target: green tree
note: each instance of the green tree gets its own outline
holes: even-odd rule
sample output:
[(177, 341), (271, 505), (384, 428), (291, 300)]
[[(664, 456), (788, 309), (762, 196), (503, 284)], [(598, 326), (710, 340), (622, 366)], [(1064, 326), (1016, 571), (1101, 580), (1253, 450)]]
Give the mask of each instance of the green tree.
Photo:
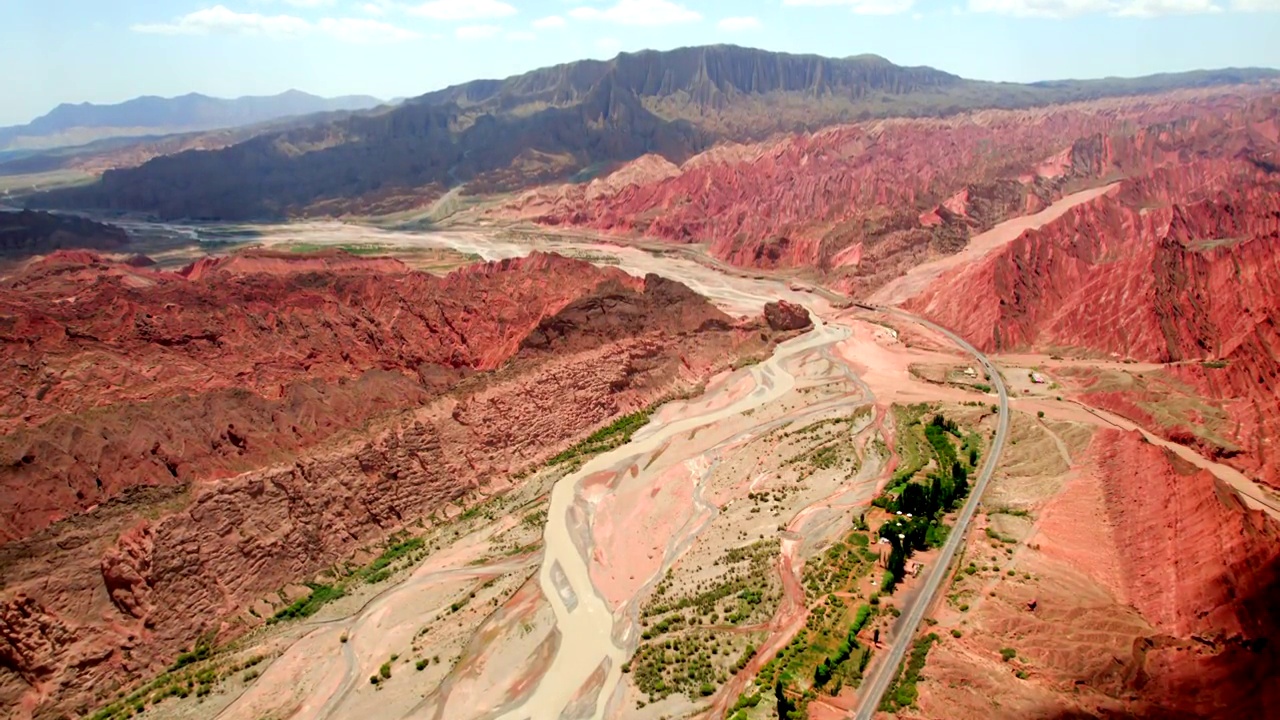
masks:
[(796, 709), (796, 704), (786, 695), (786, 687), (781, 676), (775, 683), (775, 693), (777, 714), (780, 720), (790, 720)]

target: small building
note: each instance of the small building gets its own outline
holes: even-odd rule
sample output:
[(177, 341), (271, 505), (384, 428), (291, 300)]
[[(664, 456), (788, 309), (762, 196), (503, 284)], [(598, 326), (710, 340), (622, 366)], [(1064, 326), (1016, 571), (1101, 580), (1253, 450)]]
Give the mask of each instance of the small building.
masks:
[(963, 372), (964, 375), (970, 378), (977, 378), (977, 371), (972, 367), (966, 367)]
[(1032, 382), (1036, 384), (1045, 384), (1048, 382), (1047, 378), (1043, 375), (1037, 372), (1032, 372), (1030, 375)]
[(924, 568), (923, 564), (914, 560), (907, 560), (904, 568), (907, 575), (913, 577), (918, 577)]

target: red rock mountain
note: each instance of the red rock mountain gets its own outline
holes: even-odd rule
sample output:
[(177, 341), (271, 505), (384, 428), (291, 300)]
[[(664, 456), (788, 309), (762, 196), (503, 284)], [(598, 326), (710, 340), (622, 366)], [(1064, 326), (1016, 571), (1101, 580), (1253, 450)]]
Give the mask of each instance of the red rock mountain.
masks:
[[(142, 211), (170, 218), (242, 219), (393, 211), (427, 205), (449, 188), (463, 186), (474, 195), (501, 192), (578, 178), (652, 152), (677, 163), (722, 141), (753, 142), (780, 132), (811, 132), (830, 125), (884, 117), (939, 117), (982, 108), (1029, 108), (1065, 102), (1275, 79), (1275, 71), (1255, 69), (1210, 71), (1119, 80), (1111, 79), (1021, 85), (968, 80), (928, 67), (901, 67), (874, 55), (837, 58), (788, 54), (721, 45), (623, 54), (609, 61), (585, 61), (544, 68), (503, 80), (481, 80), (423, 95), (393, 108), (277, 130), (219, 149), (157, 157), (139, 167), (106, 172), (98, 184), (48, 193), (32, 200), (38, 206)], [(1002, 164), (994, 154), (987, 161)]]
[(646, 160), (646, 169), (626, 178), (531, 191), (498, 212), (554, 226), (569, 225), (676, 241), (708, 243), (711, 255), (738, 266), (814, 271), (824, 282), (859, 295), (871, 291), (911, 266), (932, 256), (958, 251), (971, 235), (1010, 217), (1037, 211), (1070, 189), (1133, 170), (1187, 158), (1183, 149), (1161, 140), (1168, 133), (1190, 123), (1228, 128), (1221, 118), (1273, 112), (1272, 100), (1249, 106), (1254, 90), (1200, 92), (1088, 103), (1036, 111), (989, 111), (940, 120), (891, 120), (840, 127), (756, 145), (719, 147), (671, 169)]
[(203, 261), (176, 274), (143, 270), (64, 252), (38, 262), (0, 289), (4, 360), (0, 372), (6, 386), (18, 389), (0, 401), (0, 450), (10, 462), (0, 474), (0, 486), (10, 498), (0, 518), (0, 538), (22, 537), (56, 519), (107, 501), (135, 485), (166, 485), (245, 471), (279, 453), (308, 445), (386, 410), (423, 403), (432, 392), (472, 372), (495, 369), (516, 353), (525, 337), (545, 319), (608, 282), (620, 290), (642, 290), (642, 280), (547, 254), (469, 268), (442, 278), (410, 271), (397, 261), (359, 259), (341, 254), (300, 259), (296, 255), (260, 253)]
[(203, 632), (230, 637), (262, 622), (247, 609), (366, 544), (554, 454), (608, 420), (704, 378), (742, 352), (759, 352), (769, 343), (763, 323), (740, 325), (683, 286), (654, 276), (642, 279), (550, 254), (473, 266), (439, 279), (409, 271), (396, 262), (334, 255), (303, 257), (255, 253), (166, 273), (107, 262), (90, 253), (60, 253), (35, 263), (2, 289), (6, 383), (24, 389), (5, 406), (3, 484), (5, 545), (0, 548), (0, 703), (44, 716), (95, 705), (120, 682), (160, 669)]
[[(1178, 365), (1169, 374), (1223, 405), (1232, 421), (1226, 431), (1232, 446), (1205, 447), (1215, 455), (1238, 455), (1231, 461), (1280, 487), (1280, 461), (1270, 444), (1280, 431), (1280, 403), (1275, 388), (1280, 379), (1280, 332), (1276, 297), (1280, 297), (1280, 174), (1273, 163), (1280, 148), (1280, 116), (1274, 101), (1253, 105), (1242, 115), (1180, 125), (1127, 144), (1109, 143), (1103, 150), (1107, 164), (1149, 162), (1180, 148), (1172, 157), (1186, 159), (1122, 181), (1117, 190), (1074, 208), (1052, 223), (1028, 232), (978, 263), (946, 274), (906, 305), (957, 330), (986, 350), (1067, 349)], [(1166, 428), (1168, 434), (1186, 442), (1192, 437), (1176, 428)], [(1130, 403), (1120, 410), (1131, 415), (1136, 408)]]
[(1194, 468), (1165, 450), (1144, 442), (1139, 434), (1103, 430), (1091, 445), (1089, 463), (1095, 467), (1107, 516), (1099, 519), (1103, 533), (1119, 552), (1119, 601), (1133, 607), (1156, 631), (1134, 643), (1132, 658), (1112, 658), (1110, 673), (1124, 667), (1124, 686), (1111, 689), (1118, 697), (1132, 694), (1142, 698), (1143, 718), (1208, 718), (1269, 717), (1280, 704), (1280, 687), (1272, 680), (1280, 667), (1280, 650), (1272, 640), (1280, 629), (1280, 611), (1273, 600), (1280, 589), (1280, 525), (1260, 511), (1250, 511), (1208, 472)]

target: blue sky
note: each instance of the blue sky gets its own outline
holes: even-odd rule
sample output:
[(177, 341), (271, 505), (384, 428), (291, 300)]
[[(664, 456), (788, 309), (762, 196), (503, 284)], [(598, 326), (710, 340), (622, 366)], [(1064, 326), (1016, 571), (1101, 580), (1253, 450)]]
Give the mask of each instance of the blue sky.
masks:
[(369, 94), (381, 97), (410, 96), (471, 79), (503, 76), (584, 57), (607, 58), (621, 51), (727, 42), (782, 51), (842, 56), (871, 52), (900, 64), (929, 65), (968, 77), (1013, 81), (1148, 73), (1231, 66), (1280, 66), (1280, 0), (0, 0), (0, 47), (4, 48), (0, 85), (0, 125), (24, 123), (62, 102), (116, 102), (144, 94), (171, 96), (193, 91), (219, 96), (276, 93), (293, 87), (322, 95)]

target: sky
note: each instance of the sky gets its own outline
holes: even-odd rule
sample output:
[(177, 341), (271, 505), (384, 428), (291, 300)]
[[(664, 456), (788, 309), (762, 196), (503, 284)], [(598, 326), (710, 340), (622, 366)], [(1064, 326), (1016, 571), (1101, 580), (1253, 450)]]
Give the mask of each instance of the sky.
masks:
[(0, 125), (23, 124), (65, 102), (115, 103), (141, 95), (175, 96), (194, 91), (221, 97), (274, 94), (292, 88), (327, 96), (364, 93), (384, 99), (412, 96), (477, 78), (500, 78), (540, 67), (585, 58), (610, 58), (621, 52), (720, 43), (840, 57), (873, 52), (902, 65), (927, 65), (970, 78), (1015, 81), (1133, 75), (1230, 66), (1280, 67), (1280, 0), (0, 0)]

